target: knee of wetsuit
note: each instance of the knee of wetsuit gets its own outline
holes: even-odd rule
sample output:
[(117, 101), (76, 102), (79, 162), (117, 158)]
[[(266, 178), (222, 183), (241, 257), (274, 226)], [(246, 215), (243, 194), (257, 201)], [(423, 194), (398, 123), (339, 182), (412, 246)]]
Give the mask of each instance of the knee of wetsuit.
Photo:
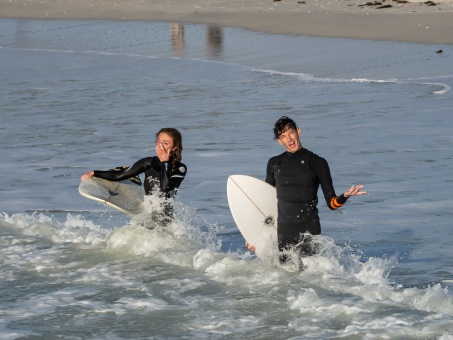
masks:
[(316, 243), (310, 238), (310, 241), (304, 241), (299, 247), (299, 255), (302, 257), (312, 256), (318, 254), (319, 252), (319, 245)]
[(280, 264), (284, 264), (288, 262), (290, 259), (290, 258), (287, 254), (281, 253), (279, 256), (279, 260)]

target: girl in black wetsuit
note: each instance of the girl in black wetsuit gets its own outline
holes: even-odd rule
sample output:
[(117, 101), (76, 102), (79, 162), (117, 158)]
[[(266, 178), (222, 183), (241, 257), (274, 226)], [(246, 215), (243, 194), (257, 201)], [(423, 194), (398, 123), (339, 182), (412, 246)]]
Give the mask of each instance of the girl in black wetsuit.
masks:
[[(142, 173), (145, 173), (144, 183), (145, 195), (149, 195), (157, 191), (166, 198), (174, 197), (187, 172), (187, 166), (181, 163), (182, 157), (182, 138), (180, 133), (177, 129), (171, 128), (162, 128), (156, 135), (156, 152), (157, 156), (143, 158), (135, 163), (124, 171), (105, 171), (95, 170), (82, 175), (82, 181), (93, 176), (112, 181), (120, 181), (134, 177)], [(168, 217), (172, 217), (172, 210), (171, 205), (167, 204), (164, 208), (165, 213)]]
[[(306, 234), (317, 235), (321, 233), (321, 228), (317, 209), (318, 199), (317, 193), (320, 185), (328, 207), (333, 210), (342, 206), (349, 197), (367, 193), (360, 191), (364, 185), (353, 186), (340, 196), (336, 196), (328, 164), (326, 160), (308, 150), (303, 148), (300, 141), (300, 130), (292, 119), (284, 116), (275, 123), (274, 132), (274, 137), (286, 150), (283, 154), (273, 157), (268, 161), (266, 178), (266, 182), (276, 187), (278, 203), (278, 216), (277, 225), (278, 247), (281, 253), (297, 246), (302, 255), (311, 255), (316, 252), (316, 248), (311, 244), (311, 237)], [(283, 254), (279, 257), (282, 263), (287, 260), (287, 256)], [(250, 250), (254, 250), (253, 245), (246, 244)]]

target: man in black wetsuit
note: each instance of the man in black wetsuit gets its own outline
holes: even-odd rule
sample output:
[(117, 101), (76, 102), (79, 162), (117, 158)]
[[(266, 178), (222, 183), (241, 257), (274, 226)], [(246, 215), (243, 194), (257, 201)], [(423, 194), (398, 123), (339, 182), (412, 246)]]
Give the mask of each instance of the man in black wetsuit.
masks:
[[(301, 131), (293, 120), (284, 116), (275, 123), (274, 132), (274, 137), (287, 151), (270, 159), (267, 166), (266, 182), (276, 187), (278, 203), (278, 219), (277, 223), (278, 247), (281, 253), (279, 262), (284, 263), (288, 260), (286, 252), (296, 247), (301, 256), (309, 256), (315, 254), (317, 250), (310, 235), (320, 235), (321, 229), (317, 208), (318, 200), (317, 194), (320, 184), (328, 207), (333, 210), (340, 207), (352, 196), (366, 194), (362, 189), (363, 185), (353, 186), (338, 197), (335, 193), (329, 167), (326, 160), (302, 147), (300, 140)], [(249, 250), (253, 250), (253, 246), (249, 246)]]
[[(98, 170), (90, 171), (82, 176), (82, 180), (93, 176), (112, 181), (119, 181), (136, 178), (139, 174), (144, 173), (144, 187), (146, 195), (151, 195), (157, 191), (166, 198), (170, 198), (174, 197), (187, 172), (187, 168), (185, 164), (181, 163), (182, 155), (182, 137), (178, 130), (173, 128), (162, 128), (156, 135), (156, 156), (141, 159), (125, 170), (115, 171), (110, 170), (104, 171)], [(164, 207), (164, 216), (159, 217), (165, 225), (173, 215), (173, 210), (171, 204), (167, 203)]]

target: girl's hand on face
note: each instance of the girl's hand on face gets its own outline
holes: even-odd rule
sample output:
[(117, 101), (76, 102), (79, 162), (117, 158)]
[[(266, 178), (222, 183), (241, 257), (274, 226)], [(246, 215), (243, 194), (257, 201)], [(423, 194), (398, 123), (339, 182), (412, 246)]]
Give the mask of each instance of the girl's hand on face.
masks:
[(163, 162), (168, 161), (170, 158), (171, 149), (170, 148), (167, 152), (164, 147), (161, 143), (157, 143), (156, 146), (156, 153), (160, 161)]
[(174, 150), (174, 146), (173, 148), (174, 143), (172, 139), (168, 134), (164, 133), (160, 133), (158, 137), (157, 135), (156, 142), (156, 153), (158, 157), (161, 162), (169, 161), (172, 153)]

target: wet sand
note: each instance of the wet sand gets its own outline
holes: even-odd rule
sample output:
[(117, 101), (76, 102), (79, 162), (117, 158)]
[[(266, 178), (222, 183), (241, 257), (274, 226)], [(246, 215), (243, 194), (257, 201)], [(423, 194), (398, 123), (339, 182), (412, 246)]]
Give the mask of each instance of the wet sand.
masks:
[(438, 44), (453, 44), (453, 0), (416, 1), (396, 0), (283, 0), (279, 1), (273, 0), (140, 0), (0, 0), (0, 17), (7, 18), (51, 19), (92, 19), (115, 20), (142, 20), (184, 23), (210, 24), (228, 27), (239, 27), (267, 33), (281, 34), (389, 40)]

